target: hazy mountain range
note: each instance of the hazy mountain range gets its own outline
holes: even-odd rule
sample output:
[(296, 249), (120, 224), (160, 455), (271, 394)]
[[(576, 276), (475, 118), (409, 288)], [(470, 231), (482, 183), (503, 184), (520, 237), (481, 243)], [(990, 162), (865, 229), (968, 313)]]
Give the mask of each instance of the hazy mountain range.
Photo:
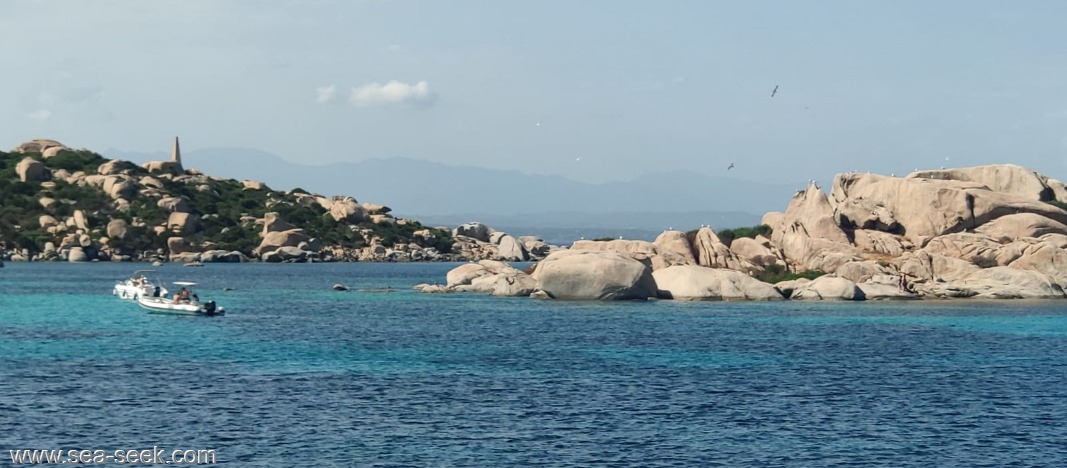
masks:
[[(508, 232), (538, 234), (550, 241), (557, 237), (568, 240), (584, 237), (624, 236), (628, 238), (649, 238), (669, 227), (688, 230), (707, 223), (717, 229), (756, 225), (765, 211), (784, 209), (797, 187), (710, 176), (697, 172), (658, 172), (635, 174), (631, 180), (594, 184), (580, 182), (557, 176), (532, 175), (519, 171), (450, 165), (397, 157), (321, 165), (308, 165), (291, 162), (266, 152), (243, 148), (213, 148), (183, 152), (183, 163), (188, 168), (198, 168), (209, 174), (239, 179), (260, 180), (275, 189), (299, 188), (326, 195), (351, 195), (358, 200), (386, 204), (399, 216), (408, 216), (429, 224), (454, 225), (470, 221), (479, 221)], [(147, 154), (108, 150), (105, 156), (139, 162), (170, 158), (164, 153)]]

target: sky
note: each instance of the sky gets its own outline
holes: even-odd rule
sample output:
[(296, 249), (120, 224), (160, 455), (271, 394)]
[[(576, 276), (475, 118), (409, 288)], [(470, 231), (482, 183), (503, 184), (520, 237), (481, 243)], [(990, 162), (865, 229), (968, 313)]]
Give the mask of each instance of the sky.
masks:
[(181, 136), (183, 149), (237, 147), (264, 150), (296, 163), (317, 164), (398, 156), (444, 163), (559, 175), (585, 182), (624, 180), (647, 172), (684, 171), (780, 183), (827, 180), (836, 172), (861, 171), (901, 175), (915, 169), (1015, 162), (1059, 179), (1067, 179), (1067, 46), (1067, 2), (1053, 1), (620, 1), (395, 1), (11, 0), (0, 2), (0, 59), (0, 148), (9, 149), (31, 138), (50, 138), (91, 151), (167, 152), (174, 136)]

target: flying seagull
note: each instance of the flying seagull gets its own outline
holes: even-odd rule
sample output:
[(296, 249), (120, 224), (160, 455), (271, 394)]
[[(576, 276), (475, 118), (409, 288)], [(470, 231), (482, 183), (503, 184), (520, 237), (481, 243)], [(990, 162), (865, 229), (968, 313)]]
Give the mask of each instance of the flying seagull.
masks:
[(735, 167), (734, 163), (730, 163), (727, 169), (728, 170), (729, 170)]
[(779, 86), (777, 84), (772, 91), (771, 95), (769, 96), (773, 97), (775, 96)]

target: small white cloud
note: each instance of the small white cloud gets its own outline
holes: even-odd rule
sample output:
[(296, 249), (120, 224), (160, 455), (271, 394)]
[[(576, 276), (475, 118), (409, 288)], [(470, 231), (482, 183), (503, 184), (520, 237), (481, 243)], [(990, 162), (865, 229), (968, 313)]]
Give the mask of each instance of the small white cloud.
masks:
[(44, 121), (49, 119), (51, 115), (51, 111), (44, 109), (39, 110), (35, 111), (28, 114), (25, 116), (29, 119), (39, 121)]
[(325, 103), (333, 100), (336, 94), (336, 85), (332, 85), (316, 87), (316, 91), (317, 95), (316, 100), (317, 103)]
[(400, 51), (403, 47), (399, 44), (391, 44), (386, 47), (387, 52), (388, 51), (393, 52)]
[(350, 103), (363, 106), (370, 105), (395, 104), (423, 107), (431, 106), (436, 100), (436, 94), (431, 91), (426, 81), (420, 81), (414, 84), (408, 84), (396, 80), (392, 80), (385, 84), (375, 82), (351, 88)]

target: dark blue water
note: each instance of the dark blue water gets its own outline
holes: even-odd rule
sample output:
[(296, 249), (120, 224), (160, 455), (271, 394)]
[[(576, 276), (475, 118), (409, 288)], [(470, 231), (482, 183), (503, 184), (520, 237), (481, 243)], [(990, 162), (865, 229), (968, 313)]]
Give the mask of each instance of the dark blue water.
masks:
[[(567, 303), (461, 295), (425, 295), (407, 290), (413, 283), (442, 281), (451, 264), (209, 265), (203, 268), (162, 267), (162, 277), (202, 282), (201, 296), (227, 307), (225, 318), (154, 316), (109, 294), (112, 284), (139, 266), (127, 264), (8, 264), (0, 273), (0, 464), (8, 463), (9, 449), (113, 449), (150, 447), (216, 449), (223, 464), (237, 466), (1058, 466), (1067, 465), (1067, 315), (1064, 302), (752, 303)], [(334, 282), (357, 288), (397, 288), (393, 293), (334, 292)]]

